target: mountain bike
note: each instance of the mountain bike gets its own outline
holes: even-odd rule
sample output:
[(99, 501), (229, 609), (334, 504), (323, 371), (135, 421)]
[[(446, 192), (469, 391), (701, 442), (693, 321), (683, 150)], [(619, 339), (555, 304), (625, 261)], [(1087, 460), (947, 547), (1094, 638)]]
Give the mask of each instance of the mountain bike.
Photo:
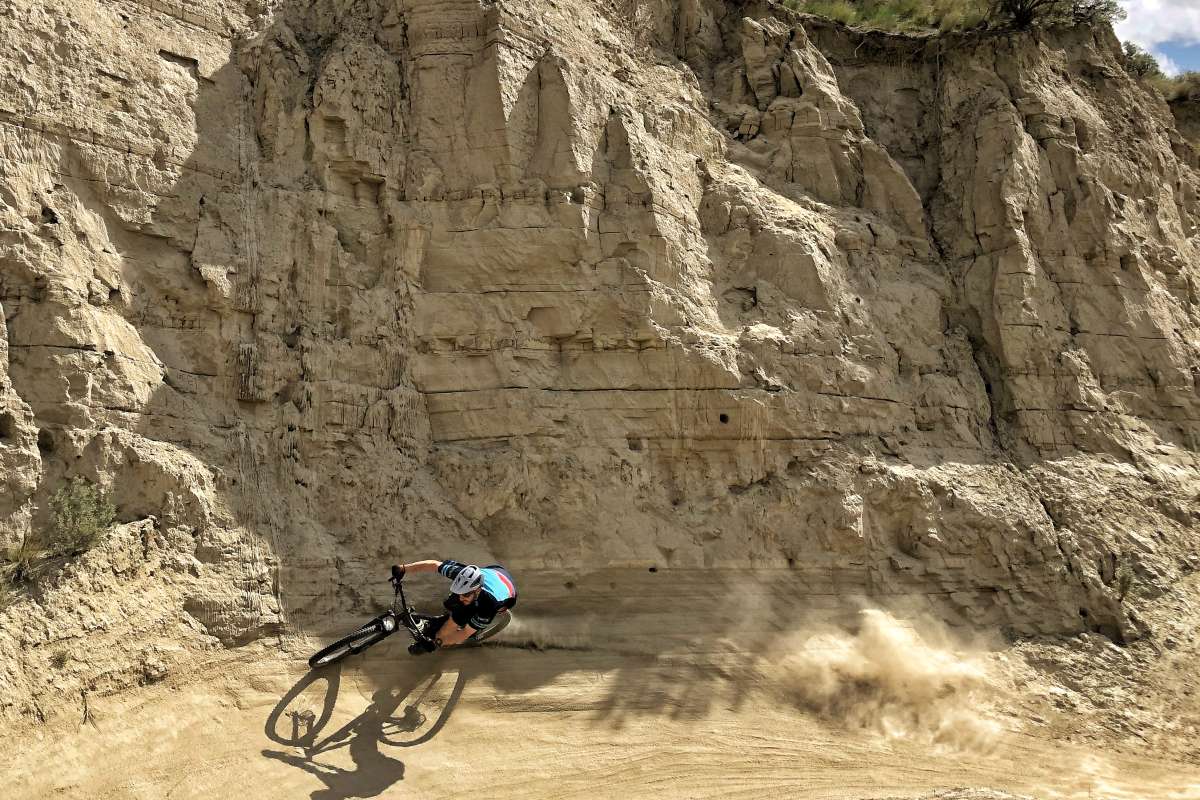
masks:
[[(403, 588), (403, 578), (390, 578), (394, 591), (393, 603), (390, 609), (372, 619), (350, 634), (336, 641), (312, 655), (308, 661), (310, 668), (322, 667), (338, 662), (350, 655), (358, 654), (403, 628), (411, 634), (414, 642), (428, 643), (436, 632), (431, 629), (434, 621), (442, 619), (442, 615), (435, 615), (416, 612), (407, 602)], [(465, 645), (477, 645), (495, 636), (508, 625), (512, 617), (511, 611), (506, 610), (497, 616), (492, 625), (473, 634), (466, 640)]]

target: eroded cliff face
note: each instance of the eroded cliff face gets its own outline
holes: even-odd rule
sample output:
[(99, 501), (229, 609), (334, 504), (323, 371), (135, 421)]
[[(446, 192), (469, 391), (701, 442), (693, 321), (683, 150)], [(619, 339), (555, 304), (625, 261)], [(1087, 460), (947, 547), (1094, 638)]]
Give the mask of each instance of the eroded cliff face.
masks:
[[(298, 630), (364, 605), (389, 562), (438, 554), (505, 561), (552, 598), (563, 582), (543, 569), (748, 569), (790, 593), (910, 603), (951, 621), (1030, 634), (1097, 629), (1118, 640), (1153, 632), (1136, 608), (1197, 567), (1200, 346), (1196, 157), (1164, 106), (1124, 75), (1109, 31), (924, 39), (851, 33), (768, 4), (711, 2), (595, 4), (437, 2), (84, 2), (65, 5), (19, 0), (0, 15), (0, 301), (5, 311), (0, 370), (1, 541), (14, 545), (45, 526), (47, 496), (76, 474), (112, 489), (122, 524), (88, 555), (57, 568), (0, 612), (0, 709), (35, 714), (44, 698), (152, 679), (196, 651)], [(49, 659), (87, 639), (66, 671)]]
[[(1169, 105), (1180, 133), (1195, 147), (1200, 141), (1200, 96), (1187, 95), (1171, 101)], [(1196, 167), (1194, 156), (1190, 163)]]

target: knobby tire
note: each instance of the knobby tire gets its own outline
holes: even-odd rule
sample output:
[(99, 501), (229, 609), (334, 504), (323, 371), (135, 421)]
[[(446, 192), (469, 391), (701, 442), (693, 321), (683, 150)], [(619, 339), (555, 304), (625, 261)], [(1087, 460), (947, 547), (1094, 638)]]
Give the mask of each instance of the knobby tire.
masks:
[(389, 632), (382, 630), (378, 624), (374, 621), (347, 636), (331, 644), (314, 654), (308, 661), (310, 668), (334, 664), (349, 655), (361, 652), (389, 635)]

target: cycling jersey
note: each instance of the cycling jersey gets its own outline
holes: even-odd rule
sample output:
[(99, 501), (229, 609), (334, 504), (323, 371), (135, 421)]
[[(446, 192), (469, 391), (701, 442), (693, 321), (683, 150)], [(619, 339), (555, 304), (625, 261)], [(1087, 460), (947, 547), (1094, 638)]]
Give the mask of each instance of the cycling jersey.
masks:
[[(517, 592), (514, 580), (509, 572), (500, 565), (494, 564), (481, 568), (482, 580), (481, 592), (471, 604), (462, 604), (457, 595), (451, 594), (443, 604), (456, 624), (461, 627), (468, 625), (477, 631), (481, 631), (492, 624), (497, 614), (514, 607), (517, 600)], [(467, 565), (451, 560), (445, 560), (438, 566), (438, 574), (452, 580)]]

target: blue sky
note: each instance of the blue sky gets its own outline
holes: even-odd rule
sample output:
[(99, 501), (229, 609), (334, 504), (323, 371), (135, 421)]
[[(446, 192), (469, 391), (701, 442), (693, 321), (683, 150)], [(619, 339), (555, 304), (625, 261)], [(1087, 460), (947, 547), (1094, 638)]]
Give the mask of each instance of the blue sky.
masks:
[(1200, 0), (1119, 0), (1128, 13), (1128, 18), (1116, 26), (1116, 30), (1122, 40), (1136, 42), (1154, 54), (1165, 71), (1170, 74), (1193, 70), (1200, 71)]
[(1159, 43), (1154, 49), (1154, 51), (1165, 68), (1173, 74), (1178, 71), (1200, 71), (1200, 42), (1175, 41)]

